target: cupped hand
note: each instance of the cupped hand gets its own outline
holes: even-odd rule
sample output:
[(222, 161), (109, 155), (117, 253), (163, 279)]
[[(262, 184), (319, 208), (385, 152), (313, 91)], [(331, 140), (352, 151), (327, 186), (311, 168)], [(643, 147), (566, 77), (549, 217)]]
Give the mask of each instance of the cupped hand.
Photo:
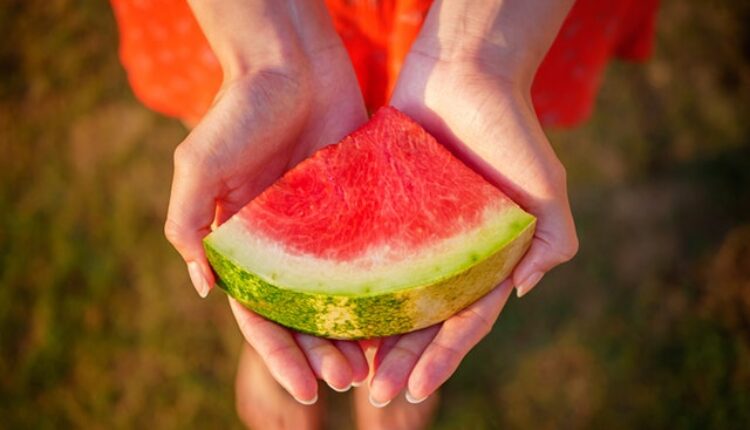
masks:
[(410, 52), (399, 79), (391, 103), (421, 124), (469, 165), (499, 187), (526, 210), (537, 217), (536, 231), (529, 250), (505, 282), (483, 298), (442, 324), (413, 333), (384, 340), (376, 356), (376, 370), (370, 386), (372, 399), (377, 403), (388, 401), (406, 387), (408, 400), (418, 401), (427, 397), (451, 376), (467, 353), (489, 332), (514, 287), (519, 297), (529, 292), (549, 270), (573, 257), (577, 251), (578, 243), (567, 195), (565, 170), (556, 156), (537, 119), (530, 98), (530, 78), (517, 80), (482, 67), (481, 59), (442, 58), (416, 49)]
[[(174, 174), (165, 233), (187, 264), (189, 275), (199, 294), (204, 298), (213, 287), (215, 280), (202, 246), (202, 240), (215, 224), (221, 224), (290, 168), (322, 146), (336, 142), (366, 121), (366, 113), (354, 74), (345, 51), (339, 43), (315, 47), (313, 51), (287, 52), (280, 66), (255, 66), (226, 82), (211, 109), (176, 150), (174, 156)], [(291, 331), (261, 317), (230, 298), (231, 308), (244, 337), (263, 359), (274, 377), (290, 394), (303, 403), (313, 402), (317, 397), (317, 376), (335, 389), (343, 390), (368, 376), (367, 364), (358, 343), (331, 341)]]

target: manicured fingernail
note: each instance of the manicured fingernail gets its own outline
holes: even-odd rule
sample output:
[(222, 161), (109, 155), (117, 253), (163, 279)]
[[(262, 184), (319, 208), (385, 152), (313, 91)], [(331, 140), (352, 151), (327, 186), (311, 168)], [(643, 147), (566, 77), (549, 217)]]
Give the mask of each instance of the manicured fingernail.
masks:
[(418, 399), (412, 396), (408, 389), (405, 393), (405, 398), (409, 403), (413, 404), (417, 404), (421, 403), (426, 400), (428, 396)]
[(316, 394), (312, 399), (308, 400), (303, 400), (296, 398), (294, 399), (299, 403), (307, 406), (315, 404), (318, 400), (318, 395), (316, 392)]
[(377, 401), (373, 399), (372, 394), (370, 394), (369, 397), (369, 401), (371, 404), (373, 406), (377, 408), (382, 408), (386, 406), (390, 403), (390, 400), (383, 402), (377, 402)]
[(205, 278), (203, 274), (199, 264), (196, 262), (191, 262), (187, 264), (190, 279), (194, 286), (200, 297), (204, 298), (208, 295), (209, 291), (208, 283)]
[(352, 386), (354, 387), (358, 387), (362, 386), (366, 381), (367, 383), (367, 378), (364, 379), (360, 381), (356, 381), (352, 382)]
[(328, 386), (333, 390), (340, 393), (346, 392), (350, 390), (353, 385), (353, 383), (349, 384), (348, 386), (343, 388), (339, 388), (335, 387), (329, 383), (328, 382)]
[(519, 298), (523, 297), (526, 294), (540, 281), (543, 276), (543, 272), (536, 272), (529, 276), (527, 279), (516, 286), (517, 296)]

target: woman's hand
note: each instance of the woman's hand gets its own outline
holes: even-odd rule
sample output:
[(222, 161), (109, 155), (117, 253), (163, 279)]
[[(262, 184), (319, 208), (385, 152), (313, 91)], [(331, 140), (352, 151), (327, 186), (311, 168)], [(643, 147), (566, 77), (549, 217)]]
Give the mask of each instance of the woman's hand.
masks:
[[(214, 224), (221, 224), (290, 168), (324, 145), (336, 142), (366, 121), (366, 112), (348, 56), (335, 33), (323, 5), (316, 2), (282, 2), (267, 0), (254, 0), (239, 2), (193, 2), (193, 10), (224, 70), (225, 82), (211, 109), (175, 151), (173, 181), (165, 233), (186, 262), (191, 280), (202, 298), (213, 288), (215, 280), (203, 250), (202, 241)], [(300, 402), (309, 403), (317, 398), (317, 378), (324, 379), (331, 387), (341, 390), (366, 377), (369, 368), (357, 343), (330, 341), (290, 331), (257, 315), (230, 298), (232, 311), (245, 338), (263, 359), (276, 380)]]
[(519, 297), (529, 292), (549, 270), (573, 257), (577, 251), (578, 243), (567, 195), (565, 171), (544, 134), (531, 103), (530, 90), (533, 76), (562, 22), (569, 4), (545, 0), (491, 1), (436, 1), (401, 73), (391, 103), (421, 124), (468, 164), (491, 181), (538, 219), (536, 230), (530, 249), (505, 282), (479, 301), (442, 324), (413, 333), (384, 340), (376, 356), (376, 371), (370, 385), (372, 399), (377, 403), (388, 401), (407, 387), (407, 399), (418, 401), (427, 397), (450, 377), (464, 357), (491, 329), (514, 287)]

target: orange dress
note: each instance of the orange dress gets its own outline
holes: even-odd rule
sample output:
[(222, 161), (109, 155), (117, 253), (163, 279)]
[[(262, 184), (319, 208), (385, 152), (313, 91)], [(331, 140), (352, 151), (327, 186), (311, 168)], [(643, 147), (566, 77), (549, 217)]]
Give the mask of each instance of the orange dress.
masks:
[[(120, 32), (119, 53), (135, 95), (147, 106), (156, 111), (191, 122), (199, 120), (209, 107), (221, 83), (222, 73), (218, 63), (185, 0), (111, 0)], [(537, 73), (532, 88), (532, 97), (537, 114), (544, 126), (574, 126), (590, 115), (603, 72), (608, 62), (616, 57), (632, 60), (644, 60), (651, 54), (658, 0), (578, 0), (566, 18), (562, 28)], [(374, 110), (387, 102), (405, 57), (421, 26), (432, 0), (326, 0), (335, 26), (351, 58), (368, 108)]]

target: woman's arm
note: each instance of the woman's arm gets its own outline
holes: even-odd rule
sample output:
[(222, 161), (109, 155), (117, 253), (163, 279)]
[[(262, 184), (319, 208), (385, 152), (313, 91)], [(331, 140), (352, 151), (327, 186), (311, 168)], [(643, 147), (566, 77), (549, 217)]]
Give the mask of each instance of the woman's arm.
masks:
[[(223, 69), (224, 83), (212, 107), (175, 151), (173, 180), (165, 231), (166, 236), (186, 262), (191, 280), (199, 294), (205, 297), (214, 286), (214, 277), (203, 250), (202, 239), (210, 232), (212, 224), (225, 221), (291, 167), (325, 144), (336, 142), (366, 120), (366, 114), (351, 65), (321, 1), (235, 0), (193, 0), (190, 4)], [(309, 403), (318, 397), (316, 376), (339, 390), (366, 377), (369, 369), (357, 343), (331, 341), (290, 331), (253, 313), (234, 300), (230, 300), (232, 310), (244, 337), (260, 355), (277, 381), (301, 402)]]
[(417, 401), (431, 394), (451, 376), (467, 353), (489, 332), (513, 289), (521, 296), (531, 290), (548, 270), (574, 257), (578, 244), (568, 200), (565, 171), (543, 132), (531, 102), (530, 90), (535, 72), (561, 25), (572, 1), (532, 0), (437, 0), (431, 8), (423, 28), (406, 60), (390, 103), (415, 119), (471, 166), (497, 185), (528, 211), (537, 217), (537, 228), (530, 248), (507, 281), (482, 299), (440, 325), (398, 337), (386, 339), (376, 355), (376, 370), (371, 385), (371, 394), (376, 403), (388, 401), (406, 387), (410, 400)]
[(226, 81), (245, 75), (251, 70), (263, 67), (295, 67), (304, 56), (339, 46), (338, 36), (333, 28), (325, 5), (321, 1), (269, 0), (187, 0), (222, 67)]
[(436, 0), (431, 8), (421, 31), (412, 48), (411, 52), (425, 55), (449, 62), (478, 67), (483, 71), (509, 81), (519, 81), (529, 88), (537, 69), (550, 47), (574, 1), (564, 0)]

